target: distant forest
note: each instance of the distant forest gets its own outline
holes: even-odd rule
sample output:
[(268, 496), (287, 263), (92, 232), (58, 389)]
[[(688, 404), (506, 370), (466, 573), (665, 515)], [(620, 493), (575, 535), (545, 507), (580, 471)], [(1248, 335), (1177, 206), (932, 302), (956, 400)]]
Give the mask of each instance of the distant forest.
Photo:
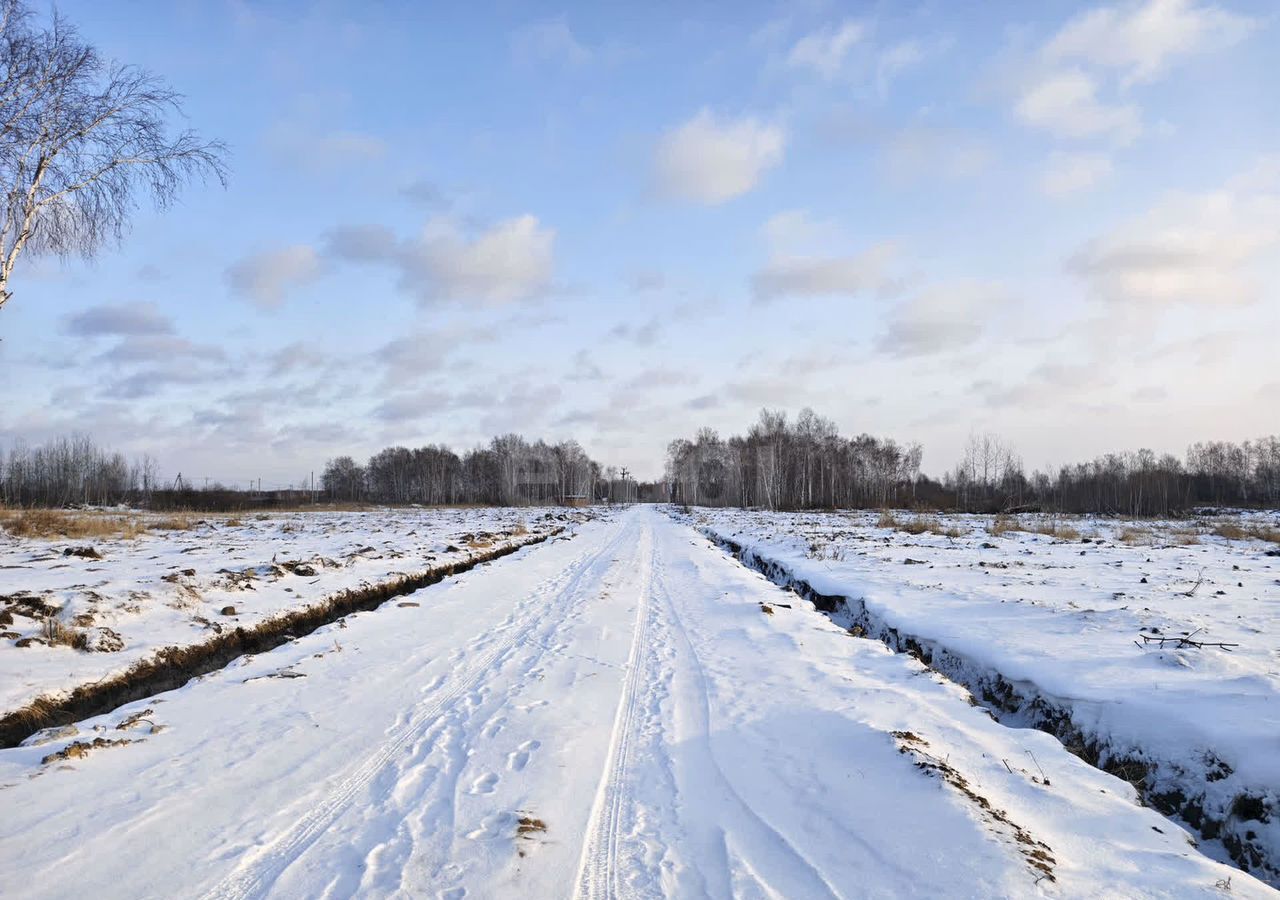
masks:
[(1165, 516), (1204, 506), (1280, 507), (1280, 435), (1237, 444), (1218, 441), (1192, 444), (1183, 459), (1146, 450), (1106, 454), (1091, 461), (1063, 466), (1056, 471), (1027, 473), (1014, 449), (992, 434), (971, 437), (957, 466), (939, 480), (920, 474), (921, 446), (868, 436), (842, 437), (832, 422), (806, 408), (792, 423), (784, 413), (765, 410), (744, 436), (720, 437), (713, 429), (701, 428), (693, 439), (674, 440), (668, 447), (665, 479), (674, 501), (694, 505), (795, 509), (912, 507), (973, 512), (996, 512), (1025, 509), (1134, 516)]
[(489, 445), (459, 455), (441, 444), (417, 448), (393, 447), (380, 451), (362, 465), (348, 455), (329, 460), (315, 486), (301, 478), (298, 487), (282, 490), (239, 489), (216, 483), (196, 487), (178, 476), (161, 482), (155, 460), (147, 455), (131, 462), (121, 453), (104, 450), (86, 436), (59, 438), (33, 448), (19, 442), (0, 458), (0, 504), (19, 507), (130, 504), (156, 509), (229, 510), (319, 501), (332, 502), (443, 505), (448, 504), (510, 505), (584, 503), (602, 499), (617, 501), (635, 499), (635, 485), (590, 459), (577, 442), (569, 440), (552, 445), (511, 434), (494, 438)]
[(866, 435), (843, 437), (832, 421), (806, 409), (792, 421), (785, 413), (765, 410), (745, 434), (723, 438), (709, 427), (669, 444), (663, 480), (638, 484), (625, 472), (593, 461), (575, 440), (549, 443), (508, 433), (460, 455), (444, 445), (386, 448), (361, 464), (348, 455), (329, 459), (316, 483), (287, 490), (241, 490), (218, 484), (197, 487), (176, 479), (162, 483), (153, 457), (134, 459), (99, 447), (87, 436), (60, 438), (32, 448), (18, 442), (0, 457), (0, 504), (11, 506), (134, 505), (156, 509), (228, 510), (321, 502), (450, 505), (454, 504), (519, 505), (641, 501), (773, 509), (910, 508), (982, 512), (1032, 510), (1136, 516), (1174, 515), (1207, 506), (1280, 508), (1280, 435), (1240, 443), (1210, 442), (1193, 444), (1182, 459), (1145, 450), (1109, 454), (1050, 472), (1026, 472), (1015, 450), (995, 435), (972, 436), (955, 468), (939, 479), (921, 474), (922, 446)]

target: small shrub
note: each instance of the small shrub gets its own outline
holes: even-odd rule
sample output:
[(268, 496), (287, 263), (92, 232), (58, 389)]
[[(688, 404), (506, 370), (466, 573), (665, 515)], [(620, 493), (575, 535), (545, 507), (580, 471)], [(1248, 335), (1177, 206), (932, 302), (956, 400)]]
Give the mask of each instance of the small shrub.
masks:
[(899, 523), (892, 511), (885, 510), (881, 513), (877, 522), (877, 527), (882, 528), (890, 528), (895, 529), (899, 527)]

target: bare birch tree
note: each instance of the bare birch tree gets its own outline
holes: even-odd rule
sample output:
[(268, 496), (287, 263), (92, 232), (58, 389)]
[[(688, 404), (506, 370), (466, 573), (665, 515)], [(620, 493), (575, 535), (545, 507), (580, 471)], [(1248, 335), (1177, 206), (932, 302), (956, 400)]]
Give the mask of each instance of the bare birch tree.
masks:
[(47, 26), (41, 26), (25, 0), (0, 0), (0, 184), (4, 204), (0, 222), (0, 309), (10, 299), (9, 280), (22, 254), (93, 255), (106, 243), (121, 240), (141, 194), (149, 194), (157, 209), (169, 206), (185, 183), (195, 177), (225, 181), (225, 146), (219, 141), (206, 141), (190, 130), (171, 132), (166, 120), (181, 113), (181, 96), (148, 71), (106, 60), (55, 12)]

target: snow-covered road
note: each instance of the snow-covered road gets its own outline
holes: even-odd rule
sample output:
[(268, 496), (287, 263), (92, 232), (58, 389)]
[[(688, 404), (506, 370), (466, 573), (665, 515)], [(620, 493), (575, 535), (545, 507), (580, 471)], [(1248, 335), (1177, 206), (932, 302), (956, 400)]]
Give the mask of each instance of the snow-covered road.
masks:
[[(0, 752), (0, 894), (17, 896), (172, 897), (827, 897), (1224, 896), (1275, 896), (1264, 884), (1196, 853), (1182, 830), (1135, 803), (1133, 788), (1084, 764), (1044, 733), (1003, 727), (916, 660), (850, 634), (654, 508), (632, 509), (321, 630), (171, 692), (79, 724), (79, 734)], [(131, 740), (42, 764), (72, 742)]]

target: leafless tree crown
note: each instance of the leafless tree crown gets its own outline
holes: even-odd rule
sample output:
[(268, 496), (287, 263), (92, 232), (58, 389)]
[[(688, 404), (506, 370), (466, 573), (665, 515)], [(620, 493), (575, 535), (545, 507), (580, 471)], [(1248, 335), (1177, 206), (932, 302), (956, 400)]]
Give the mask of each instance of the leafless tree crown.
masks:
[(221, 142), (204, 140), (191, 130), (170, 131), (168, 118), (181, 115), (181, 96), (148, 71), (106, 60), (55, 12), (47, 26), (40, 25), (25, 0), (0, 0), (0, 185), (5, 203), (0, 221), (0, 308), (9, 298), (8, 282), (22, 253), (92, 256), (105, 243), (121, 239), (141, 195), (148, 194), (159, 209), (171, 203), (182, 185), (193, 178), (225, 180), (225, 147)]

